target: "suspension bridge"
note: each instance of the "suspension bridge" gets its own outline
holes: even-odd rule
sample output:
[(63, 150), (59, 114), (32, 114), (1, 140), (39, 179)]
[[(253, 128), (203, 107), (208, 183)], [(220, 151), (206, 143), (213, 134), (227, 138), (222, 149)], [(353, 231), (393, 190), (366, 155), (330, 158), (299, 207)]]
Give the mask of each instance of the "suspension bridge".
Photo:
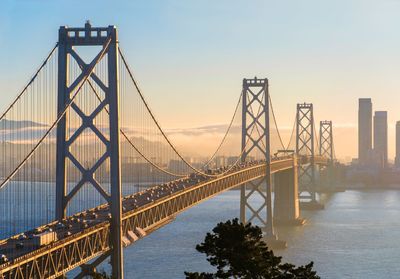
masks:
[(312, 103), (298, 103), (292, 131), (287, 135), (287, 145), (277, 123), (268, 86), (268, 79), (243, 79), (241, 92), (231, 120), (213, 153), (196, 161), (180, 152), (168, 130), (164, 130), (145, 98), (121, 48), (115, 26), (96, 28), (88, 22), (81, 28), (60, 27), (58, 42), (27, 84), (0, 117), (0, 240), (0, 278), (62, 278), (69, 272), (80, 267), (74, 278), (82, 278), (94, 272), (99, 264), (110, 257), (113, 278), (123, 278), (123, 249), (170, 222), (181, 212), (209, 198), (236, 187), (241, 189), (240, 215), (242, 222), (251, 222), (261, 226), (269, 243), (279, 242), (274, 231), (274, 224), (303, 224), (299, 212), (301, 204), (308, 208), (323, 208), (318, 199), (318, 182), (323, 175), (318, 175), (334, 168), (335, 160), (331, 121), (320, 121), (319, 136), (316, 131)]

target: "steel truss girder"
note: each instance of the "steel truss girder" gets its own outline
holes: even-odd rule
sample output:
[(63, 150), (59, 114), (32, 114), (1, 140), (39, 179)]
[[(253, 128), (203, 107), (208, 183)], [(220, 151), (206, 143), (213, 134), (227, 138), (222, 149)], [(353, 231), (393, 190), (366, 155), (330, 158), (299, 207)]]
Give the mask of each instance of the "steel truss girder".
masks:
[[(86, 229), (81, 232), (71, 236), (16, 259), (13, 261), (0, 266), (0, 279), (52, 278), (56, 278), (77, 267), (82, 265), (95, 258), (107, 253), (111, 250), (110, 241), (110, 222), (104, 222), (91, 228)], [(179, 213), (197, 204), (222, 192), (259, 178), (265, 176), (267, 167), (265, 163), (240, 170), (234, 173), (202, 183), (193, 186), (169, 196), (148, 204), (140, 208), (124, 213), (122, 219), (122, 232), (125, 237), (129, 231), (135, 231), (136, 228), (141, 228), (148, 234), (167, 223)], [(280, 168), (290, 168), (291, 161), (288, 160), (275, 165), (276, 171)]]
[(52, 278), (56, 278), (92, 259), (93, 259), (105, 253), (110, 249), (109, 242), (109, 224), (103, 226), (99, 226), (92, 229), (90, 234), (80, 233), (76, 235), (57, 242), (55, 245), (47, 247), (41, 248), (33, 252), (18, 259), (18, 262), (11, 266), (0, 271), (0, 279), (18, 279), (33, 278), (37, 279)]
[[(274, 236), (272, 215), (271, 164), (270, 147), (269, 106), (268, 79), (243, 79), (242, 102), (242, 159), (243, 163), (254, 150), (261, 152), (267, 163), (266, 174), (264, 178), (258, 181), (249, 183), (242, 185), (241, 191), (240, 214), (241, 222), (245, 223), (255, 221), (262, 227), (268, 237)], [(257, 195), (262, 200), (261, 204), (256, 205), (252, 203), (252, 197)], [(262, 185), (266, 185), (266, 193), (263, 193)], [(259, 105), (259, 109), (253, 110), (254, 104)]]
[[(56, 220), (66, 219), (66, 210), (69, 203), (85, 184), (90, 185), (110, 204), (111, 222), (110, 227), (112, 232), (110, 239), (112, 250), (111, 263), (114, 277), (123, 279), (122, 241), (121, 226), (122, 206), (120, 164), (119, 90), (118, 83), (119, 76), (118, 69), (118, 37), (116, 27), (110, 26), (103, 28), (93, 28), (88, 21), (83, 28), (60, 27), (59, 34), (58, 97), (58, 111), (62, 112), (71, 101), (71, 95), (75, 88), (86, 76), (87, 69), (92, 68), (93, 64), (101, 59), (100, 55), (107, 55), (107, 84), (97, 76), (94, 71), (90, 73), (90, 77), (86, 80), (92, 89), (91, 81), (98, 85), (105, 97), (97, 105), (92, 112), (87, 115), (77, 102), (72, 102), (71, 108), (83, 122), (71, 136), (67, 138), (68, 122), (68, 112), (62, 117), (57, 126), (57, 150), (56, 183)], [(106, 151), (91, 167), (85, 168), (83, 163), (70, 150), (73, 143), (82, 136), (86, 129), (91, 130), (99, 141), (105, 146)], [(100, 51), (91, 63), (87, 64), (73, 48), (82, 45), (87, 46), (106, 45), (107, 49)], [(110, 162), (110, 185), (111, 193), (94, 178), (97, 170), (108, 158)], [(81, 180), (74, 185), (67, 194), (67, 173), (66, 162), (67, 158), (81, 174)], [(95, 125), (94, 120), (107, 107), (109, 126), (109, 138)], [(82, 71), (75, 80), (69, 82), (68, 70), (69, 59), (74, 59)], [(91, 92), (95, 98), (97, 92)]]
[(310, 156), (310, 163), (306, 165), (300, 165), (298, 174), (299, 184), (299, 198), (303, 201), (309, 201), (314, 202), (316, 201), (315, 180), (315, 168), (314, 129), (314, 125), (313, 104), (304, 103), (302, 104), (297, 104), (296, 123), (296, 152), (299, 156), (304, 155)]
[[(22, 256), (0, 266), (0, 279), (32, 279), (56, 278), (98, 257), (89, 267), (89, 271), (99, 262), (103, 260), (111, 253), (110, 238), (110, 222), (104, 222), (84, 230), (71, 236)], [(142, 228), (148, 234), (168, 223), (179, 213), (207, 199), (240, 185), (265, 177), (267, 169), (267, 164), (261, 164), (250, 167), (244, 168), (228, 175), (192, 186), (139, 208), (124, 213), (122, 219), (122, 233), (126, 237), (129, 231), (133, 231), (137, 228)], [(277, 160), (270, 163), (271, 174), (293, 168), (293, 157)], [(328, 163), (326, 159), (318, 156), (315, 162), (324, 166)], [(311, 157), (303, 156), (298, 164), (309, 164)], [(85, 276), (88, 270), (84, 271), (79, 276)], [(129, 197), (125, 199), (130, 203)]]
[(81, 265), (81, 272), (73, 278), (76, 279), (82, 279), (88, 276), (92, 276), (95, 275), (97, 266), (101, 264), (103, 262), (109, 257), (111, 253), (109, 252), (112, 250), (108, 250), (108, 251), (104, 253), (95, 259), (95, 260), (88, 264), (85, 264)]

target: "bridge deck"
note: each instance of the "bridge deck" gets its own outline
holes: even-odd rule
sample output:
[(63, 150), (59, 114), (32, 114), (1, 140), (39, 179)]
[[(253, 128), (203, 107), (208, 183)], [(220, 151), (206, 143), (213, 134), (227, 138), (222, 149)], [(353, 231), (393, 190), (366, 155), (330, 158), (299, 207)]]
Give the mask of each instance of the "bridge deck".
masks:
[[(15, 245), (20, 242), (17, 236), (4, 240), (0, 242), (0, 254), (6, 254), (10, 260), (0, 266), (0, 278), (55, 278), (109, 251), (109, 210), (108, 205), (103, 205), (70, 217), (61, 223), (55, 222), (46, 225), (32, 231), (26, 232), (25, 235), (30, 236), (40, 231), (47, 231), (52, 230), (57, 233), (58, 240), (48, 245), (39, 248), (29, 244), (29, 240), (23, 240), (24, 246), (16, 250)], [(167, 223), (179, 213), (197, 204), (222, 192), (238, 186), (249, 181), (265, 176), (266, 170), (265, 162), (253, 162), (233, 168), (231, 172), (219, 177), (211, 178), (199, 175), (195, 175), (162, 185), (153, 187), (141, 192), (125, 197), (123, 201), (123, 240), (125, 247)], [(280, 158), (271, 162), (271, 172), (276, 172), (292, 168), (294, 164), (293, 158)], [(326, 159), (320, 159), (315, 163), (326, 163)], [(308, 159), (302, 159), (300, 163), (307, 163)]]

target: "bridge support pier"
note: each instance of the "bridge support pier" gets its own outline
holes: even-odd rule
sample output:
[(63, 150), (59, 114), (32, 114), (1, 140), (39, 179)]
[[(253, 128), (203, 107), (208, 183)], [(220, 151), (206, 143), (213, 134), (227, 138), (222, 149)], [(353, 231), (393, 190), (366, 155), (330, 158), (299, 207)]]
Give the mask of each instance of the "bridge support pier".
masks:
[(299, 226), (304, 224), (305, 220), (300, 217), (299, 203), (298, 192), (298, 177), (297, 160), (294, 156), (294, 164), (292, 169), (288, 169), (274, 174), (274, 222), (276, 225), (291, 226)]
[(309, 202), (301, 202), (300, 205), (300, 209), (305, 210), (313, 211), (314, 210), (323, 210), (325, 208), (323, 204), (322, 204), (317, 201), (313, 201)]
[(338, 167), (332, 163), (322, 169), (320, 169), (320, 178), (318, 183), (317, 192), (320, 193), (329, 193), (344, 192), (345, 188), (340, 186), (340, 184), (338, 184)]

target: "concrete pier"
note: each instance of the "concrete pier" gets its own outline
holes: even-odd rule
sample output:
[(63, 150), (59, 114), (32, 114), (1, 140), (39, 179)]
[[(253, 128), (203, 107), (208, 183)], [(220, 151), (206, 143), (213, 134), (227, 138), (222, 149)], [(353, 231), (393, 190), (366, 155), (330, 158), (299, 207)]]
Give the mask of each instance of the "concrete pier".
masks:
[(320, 178), (316, 186), (316, 191), (319, 193), (332, 193), (343, 192), (347, 189), (343, 185), (344, 183), (343, 179), (344, 175), (344, 172), (343, 168), (340, 164), (336, 163), (337, 164), (331, 163), (321, 170), (320, 171)]
[(300, 209), (305, 210), (311, 210), (309, 211), (318, 210), (323, 210), (324, 208), (324, 204), (322, 204), (317, 201), (311, 201), (309, 202), (301, 202), (300, 205)]
[(294, 167), (274, 174), (274, 194), (275, 192), (274, 200), (274, 225), (280, 225), (297, 226), (305, 224), (305, 219), (300, 218), (300, 214), (298, 192), (298, 174), (297, 161), (295, 158), (294, 163)]
[(268, 248), (272, 250), (279, 250), (287, 248), (287, 242), (284, 240), (282, 240), (278, 239), (276, 235), (272, 235), (274, 236), (265, 236), (263, 237), (263, 241), (267, 244)]

